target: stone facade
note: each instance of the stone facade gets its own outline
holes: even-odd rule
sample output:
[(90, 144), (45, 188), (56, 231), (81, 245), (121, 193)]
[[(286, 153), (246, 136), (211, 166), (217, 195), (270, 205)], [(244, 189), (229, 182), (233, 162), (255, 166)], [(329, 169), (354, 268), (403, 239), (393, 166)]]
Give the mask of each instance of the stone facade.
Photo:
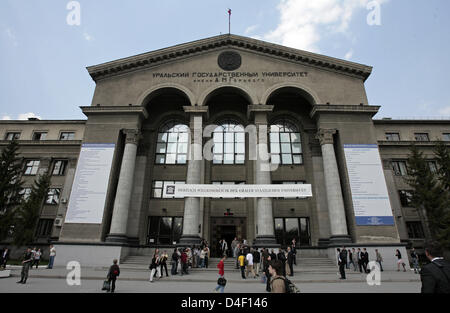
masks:
[[(422, 221), (415, 209), (401, 206), (399, 191), (408, 189), (401, 177), (392, 172), (391, 160), (407, 159), (408, 147), (415, 141), (414, 133), (429, 133), (430, 142), (420, 142), (419, 146), (432, 159), (433, 141), (450, 132), (450, 121), (401, 121), (372, 119), (380, 107), (368, 105), (364, 83), (371, 73), (371, 67), (234, 35), (221, 35), (87, 68), (96, 86), (91, 106), (81, 108), (87, 119), (82, 121), (0, 121), (0, 146), (6, 146), (8, 133), (20, 132), (21, 155), (25, 161), (32, 159), (42, 160), (38, 168), (52, 169), (55, 160), (68, 160), (65, 175), (52, 177), (52, 185), (61, 188), (59, 205), (43, 205), (41, 218), (53, 220), (65, 217), (78, 156), (83, 143), (115, 143), (115, 149), (101, 224), (53, 224), (50, 235), (40, 240), (53, 240), (65, 255), (58, 262), (82, 257), (85, 264), (100, 265), (106, 257), (123, 258), (130, 254), (148, 253), (149, 249), (158, 246), (172, 247), (174, 242), (159, 243), (148, 239), (153, 231), (149, 217), (165, 217), (182, 218), (182, 235), (177, 244), (194, 244), (205, 238), (214, 246), (221, 233), (233, 234), (259, 246), (279, 247), (275, 219), (296, 219), (307, 222), (301, 248), (305, 254), (332, 256), (332, 248), (341, 245), (404, 250), (406, 243), (412, 242), (419, 247), (421, 239), (409, 238), (407, 222)], [(249, 125), (270, 125), (282, 120), (287, 121), (298, 129), (301, 139), (301, 161), (297, 164), (283, 164), (271, 172), (260, 172), (263, 160), (249, 161), (249, 136), (245, 141), (245, 161), (220, 164), (205, 160), (188, 160), (179, 164), (163, 164), (157, 159), (158, 135), (169, 121), (202, 129), (210, 125), (232, 121), (245, 127)], [(378, 144), (384, 165), (384, 172), (395, 219), (395, 226), (356, 226), (343, 144)], [(304, 182), (312, 185), (313, 197), (305, 199), (218, 199), (202, 198), (168, 199), (154, 196), (155, 182), (176, 181), (199, 184), (218, 182), (231, 182), (251, 184), (266, 184), (286, 182)], [(231, 51), (226, 61), (234, 70), (221, 69), (219, 55)], [(45, 140), (32, 140), (35, 131), (48, 131)], [(60, 140), (60, 133), (66, 131), (75, 132), (73, 140)], [(400, 141), (386, 141), (386, 133), (400, 133)], [(199, 153), (208, 139), (199, 136), (202, 146), (194, 146), (192, 153)], [(26, 175), (24, 187), (35, 178)], [(239, 62), (231, 60), (235, 54), (240, 56)], [(258, 138), (260, 143), (268, 140)]]

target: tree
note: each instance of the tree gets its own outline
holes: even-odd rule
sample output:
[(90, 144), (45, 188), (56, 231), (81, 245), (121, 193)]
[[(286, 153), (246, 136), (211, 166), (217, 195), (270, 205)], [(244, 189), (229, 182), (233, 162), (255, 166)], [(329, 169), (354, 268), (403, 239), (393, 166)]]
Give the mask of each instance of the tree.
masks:
[(416, 146), (411, 146), (411, 154), (408, 160), (408, 175), (405, 181), (412, 187), (411, 198), (411, 203), (418, 211), (425, 221), (426, 226), (425, 228), (427, 240), (433, 239), (441, 243), (443, 247), (450, 248), (450, 215), (449, 208), (450, 202), (449, 191), (443, 188), (439, 176), (432, 173), (426, 160)]
[(8, 236), (14, 221), (15, 210), (22, 200), (22, 196), (20, 192), (22, 189), (21, 172), (22, 168), (20, 159), (18, 157), (19, 144), (15, 141), (11, 141), (3, 150), (0, 156), (0, 241), (5, 240)]
[(438, 141), (438, 142), (435, 148), (436, 160), (437, 160), (439, 180), (442, 187), (449, 191), (450, 189), (450, 149), (443, 141)]
[(28, 245), (34, 241), (36, 229), (40, 214), (40, 210), (44, 201), (47, 197), (50, 184), (50, 177), (48, 173), (44, 173), (37, 179), (27, 200), (26, 200), (19, 206), (15, 220), (14, 234), (13, 234), (15, 246), (21, 246)]

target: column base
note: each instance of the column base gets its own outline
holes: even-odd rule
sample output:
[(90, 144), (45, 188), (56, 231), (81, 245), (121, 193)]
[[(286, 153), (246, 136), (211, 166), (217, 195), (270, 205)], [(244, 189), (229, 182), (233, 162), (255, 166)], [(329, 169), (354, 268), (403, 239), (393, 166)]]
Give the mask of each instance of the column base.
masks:
[(253, 247), (258, 248), (279, 248), (282, 246), (276, 242), (276, 240), (275, 236), (257, 236), (254, 241), (253, 243)]
[(177, 243), (176, 247), (185, 247), (200, 246), (202, 239), (197, 235), (183, 235), (180, 239), (179, 243)]
[(127, 242), (130, 246), (134, 247), (138, 247), (140, 245), (140, 241), (139, 238), (135, 237), (129, 237), (131, 238), (127, 238)]
[(108, 234), (105, 240), (105, 242), (113, 243), (128, 244), (128, 238), (126, 235), (118, 234)]
[(330, 243), (330, 239), (328, 238), (319, 238), (318, 242), (318, 246), (321, 247), (327, 247)]
[(329, 240), (329, 245), (332, 246), (342, 244), (351, 244), (352, 242), (352, 240), (350, 236), (348, 235), (333, 235), (335, 236), (331, 236)]

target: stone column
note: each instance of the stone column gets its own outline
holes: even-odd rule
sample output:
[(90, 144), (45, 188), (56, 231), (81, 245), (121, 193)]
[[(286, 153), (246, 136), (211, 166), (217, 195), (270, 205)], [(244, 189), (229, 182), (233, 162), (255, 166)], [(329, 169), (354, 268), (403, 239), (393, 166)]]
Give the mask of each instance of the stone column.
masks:
[(348, 243), (352, 240), (348, 234), (345, 211), (337, 163), (333, 143), (333, 135), (337, 131), (333, 129), (320, 129), (317, 135), (321, 145), (322, 154), (324, 169), (325, 183), (327, 200), (330, 223), (331, 232), (330, 243)]
[(127, 243), (127, 227), (130, 202), (133, 186), (138, 140), (140, 135), (138, 130), (123, 130), (126, 137), (125, 149), (124, 149), (120, 172), (116, 195), (114, 203), (110, 232), (106, 239), (107, 242), (114, 242)]
[[(249, 112), (254, 115), (254, 121), (257, 128), (258, 136), (258, 153), (254, 165), (254, 170), (255, 184), (271, 184), (270, 164), (270, 160), (268, 157), (268, 130), (267, 113), (273, 111), (273, 106), (265, 105), (254, 105), (249, 107)], [(257, 232), (255, 240), (255, 246), (262, 247), (280, 247), (276, 242), (274, 230), (274, 225), (272, 201), (271, 198), (264, 197), (256, 199), (256, 210)], [(249, 146), (254, 143), (249, 142)]]
[[(203, 132), (203, 115), (207, 113), (208, 108), (203, 106), (185, 106), (184, 109), (186, 113), (190, 114), (190, 145), (189, 150), (190, 158), (187, 163), (187, 173), (186, 184), (201, 184), (202, 180), (201, 178), (203, 157), (202, 154), (203, 146), (202, 142)], [(180, 239), (179, 246), (186, 246), (199, 245), (201, 242), (200, 231), (201, 220), (200, 211), (200, 198), (196, 197), (186, 197), (185, 201), (183, 221), (183, 231)]]

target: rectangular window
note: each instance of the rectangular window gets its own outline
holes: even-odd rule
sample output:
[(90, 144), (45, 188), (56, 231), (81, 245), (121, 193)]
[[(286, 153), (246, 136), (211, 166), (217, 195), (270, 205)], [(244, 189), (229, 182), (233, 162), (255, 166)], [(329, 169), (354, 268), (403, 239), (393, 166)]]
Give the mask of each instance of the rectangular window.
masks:
[(39, 167), (40, 161), (38, 160), (28, 160), (26, 163), (24, 173), (24, 175), (36, 175)]
[(14, 140), (19, 140), (20, 136), (21, 133), (19, 132), (8, 132), (5, 137), (5, 140), (11, 141)]
[(51, 236), (52, 229), (54, 221), (53, 219), (40, 219), (36, 230), (36, 236), (39, 237), (47, 237)]
[(450, 141), (450, 133), (444, 133), (442, 134), (443, 140), (444, 141)]
[(65, 174), (65, 170), (68, 162), (67, 160), (55, 160), (53, 169), (52, 174), (54, 176), (62, 176)]
[(150, 218), (149, 216), (148, 229), (147, 244), (154, 245), (164, 244), (167, 245), (173, 245), (174, 242), (178, 243), (182, 235), (183, 221), (183, 217), (171, 217), (151, 216)]
[(419, 221), (415, 222), (406, 222), (407, 229), (408, 233), (408, 237), (414, 239), (422, 239), (425, 237), (424, 234), (422, 223)]
[(415, 135), (415, 140), (418, 141), (429, 141), (428, 133), (417, 133), (413, 134)]
[(411, 205), (412, 194), (411, 191), (403, 190), (399, 190), (399, 194), (401, 205), (404, 207), (410, 207)]
[(436, 161), (427, 161), (427, 164), (429, 168), (431, 173), (436, 174), (438, 172), (437, 163)]
[(275, 236), (278, 244), (282, 246), (287, 246), (291, 244), (293, 239), (297, 240), (296, 241), (297, 245), (304, 246), (311, 246), (309, 219), (308, 217), (294, 217), (290, 218), (275, 218), (274, 220)]
[(399, 133), (387, 133), (385, 134), (386, 136), (386, 140), (389, 141), (400, 141), (400, 138)]
[(74, 140), (75, 136), (75, 133), (73, 132), (61, 132), (60, 136), (60, 140)]
[(36, 141), (45, 140), (47, 135), (47, 132), (34, 132), (33, 135), (32, 140)]
[(180, 184), (185, 184), (185, 181), (153, 181), (152, 188), (151, 197), (154, 198), (164, 198), (168, 199), (173, 198), (177, 198), (173, 196), (164, 196), (163, 190), (165, 189), (167, 185)]
[(50, 188), (47, 195), (46, 202), (44, 203), (51, 205), (55, 205), (59, 204), (61, 189), (57, 188)]
[(406, 176), (407, 174), (407, 168), (406, 161), (392, 161), (392, 168), (396, 176)]

